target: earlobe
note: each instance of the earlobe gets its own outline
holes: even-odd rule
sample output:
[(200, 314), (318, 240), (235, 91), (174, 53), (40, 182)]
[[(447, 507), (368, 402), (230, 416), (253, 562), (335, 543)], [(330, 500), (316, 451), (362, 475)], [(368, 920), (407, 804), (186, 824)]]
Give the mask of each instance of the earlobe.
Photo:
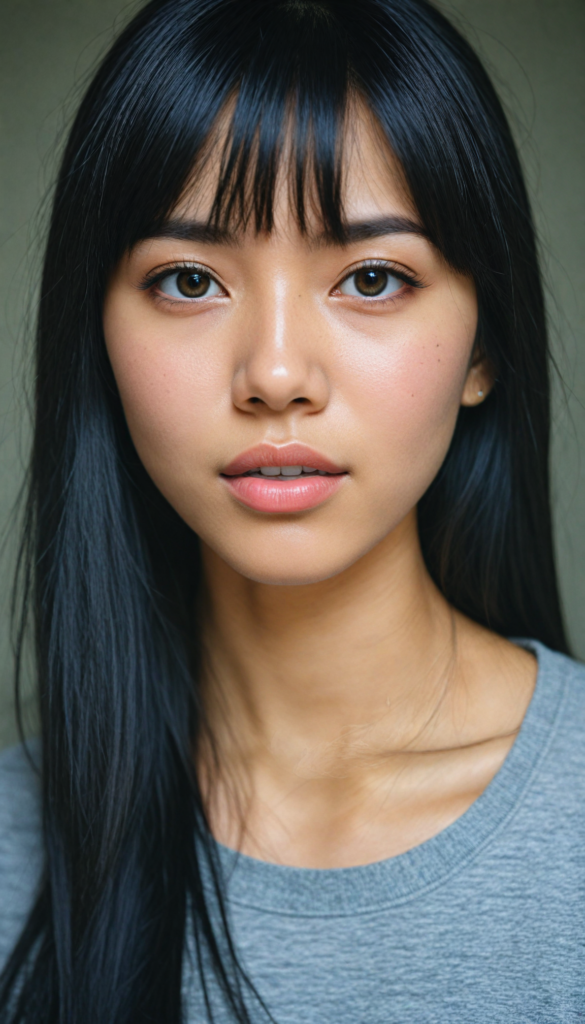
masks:
[(461, 406), (471, 407), (481, 404), (489, 394), (492, 389), (494, 382), (494, 376), (493, 371), (488, 361), (484, 358), (480, 358), (471, 365), (466, 379), (461, 398)]

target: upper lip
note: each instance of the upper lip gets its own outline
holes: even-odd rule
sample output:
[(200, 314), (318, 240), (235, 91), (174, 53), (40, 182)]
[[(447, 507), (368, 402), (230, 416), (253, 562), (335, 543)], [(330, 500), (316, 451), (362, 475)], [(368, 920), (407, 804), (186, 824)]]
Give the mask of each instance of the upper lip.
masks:
[(223, 471), (223, 475), (235, 476), (243, 474), (258, 468), (272, 466), (309, 466), (317, 470), (333, 474), (339, 474), (346, 471), (325, 456), (308, 446), (299, 442), (291, 442), (281, 446), (266, 443), (262, 443), (243, 452), (228, 464)]

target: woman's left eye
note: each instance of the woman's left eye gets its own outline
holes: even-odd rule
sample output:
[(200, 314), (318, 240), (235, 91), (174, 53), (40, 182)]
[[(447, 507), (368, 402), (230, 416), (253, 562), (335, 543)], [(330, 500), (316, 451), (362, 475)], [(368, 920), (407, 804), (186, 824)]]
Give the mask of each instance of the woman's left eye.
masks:
[(158, 287), (161, 292), (169, 297), (181, 299), (196, 299), (213, 297), (222, 293), (222, 289), (210, 274), (200, 270), (187, 269), (168, 274), (159, 281)]
[(377, 267), (364, 267), (350, 274), (339, 286), (339, 291), (343, 294), (353, 296), (372, 298), (386, 297), (400, 290), (405, 283), (384, 269)]

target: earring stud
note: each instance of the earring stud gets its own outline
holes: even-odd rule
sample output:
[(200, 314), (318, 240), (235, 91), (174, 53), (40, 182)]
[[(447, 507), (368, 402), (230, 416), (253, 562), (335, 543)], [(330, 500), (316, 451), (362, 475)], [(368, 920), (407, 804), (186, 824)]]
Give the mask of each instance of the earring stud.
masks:
[(484, 394), (483, 390), (479, 390), (477, 393), (479, 395), (477, 396), (481, 398), (485, 395)]

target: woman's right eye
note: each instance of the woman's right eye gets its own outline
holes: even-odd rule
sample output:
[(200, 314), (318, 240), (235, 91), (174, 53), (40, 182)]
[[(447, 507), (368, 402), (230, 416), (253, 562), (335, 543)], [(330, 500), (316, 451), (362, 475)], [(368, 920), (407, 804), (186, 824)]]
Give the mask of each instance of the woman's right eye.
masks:
[(160, 280), (158, 286), (159, 291), (170, 297), (180, 299), (196, 299), (213, 297), (222, 293), (222, 289), (211, 275), (203, 271), (192, 269), (170, 273)]

